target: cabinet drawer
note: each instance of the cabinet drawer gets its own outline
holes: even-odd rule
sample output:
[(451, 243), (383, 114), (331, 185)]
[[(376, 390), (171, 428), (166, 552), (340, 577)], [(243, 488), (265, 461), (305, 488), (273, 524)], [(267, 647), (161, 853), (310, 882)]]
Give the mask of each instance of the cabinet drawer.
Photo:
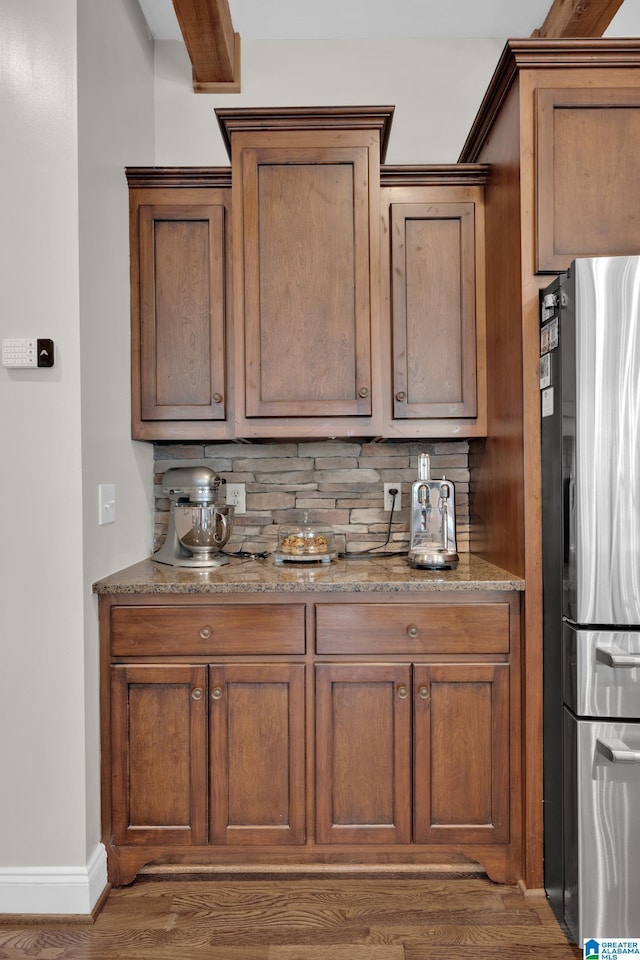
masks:
[(509, 649), (509, 605), (504, 603), (458, 604), (328, 604), (316, 605), (317, 653), (324, 654), (356, 653), (369, 654), (428, 654), (507, 653)]
[(268, 605), (264, 604), (229, 605), (205, 604), (191, 607), (167, 606), (114, 607), (111, 612), (112, 656), (181, 655), (195, 655), (216, 656), (222, 654), (303, 654), (305, 650), (305, 620), (303, 604)]

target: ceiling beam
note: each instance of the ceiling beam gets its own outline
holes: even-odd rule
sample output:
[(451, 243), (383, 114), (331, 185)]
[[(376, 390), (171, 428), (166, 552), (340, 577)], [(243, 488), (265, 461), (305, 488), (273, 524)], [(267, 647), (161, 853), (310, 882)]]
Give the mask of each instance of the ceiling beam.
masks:
[(228, 0), (173, 0), (173, 4), (193, 70), (193, 88), (195, 92), (218, 93), (229, 93), (240, 92), (240, 35), (234, 32)]
[(542, 38), (598, 38), (602, 36), (622, 4), (623, 0), (554, 0), (541, 27), (534, 32), (534, 36)]

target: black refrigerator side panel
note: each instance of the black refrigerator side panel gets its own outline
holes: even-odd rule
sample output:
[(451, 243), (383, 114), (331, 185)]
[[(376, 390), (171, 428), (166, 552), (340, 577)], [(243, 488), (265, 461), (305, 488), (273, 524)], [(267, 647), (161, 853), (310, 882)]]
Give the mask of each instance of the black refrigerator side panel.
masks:
[[(563, 892), (565, 885), (563, 857), (563, 708), (562, 663), (563, 598), (571, 547), (568, 538), (569, 512), (571, 508), (570, 454), (567, 450), (566, 425), (567, 403), (571, 414), (571, 399), (573, 324), (572, 304), (565, 291), (570, 284), (565, 274), (541, 293), (541, 382), (543, 609), (544, 809), (544, 865), (545, 889), (554, 912), (561, 921), (564, 914)], [(562, 348), (569, 348), (566, 356)]]

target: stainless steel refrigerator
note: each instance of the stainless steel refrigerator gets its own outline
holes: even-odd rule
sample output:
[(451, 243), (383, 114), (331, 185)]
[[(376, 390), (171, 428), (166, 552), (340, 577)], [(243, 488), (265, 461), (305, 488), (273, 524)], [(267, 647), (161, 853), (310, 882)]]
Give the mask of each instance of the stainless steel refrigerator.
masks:
[(555, 912), (573, 940), (640, 937), (640, 257), (580, 258), (541, 294), (540, 369), (542, 464), (544, 659), (544, 821), (545, 889)]

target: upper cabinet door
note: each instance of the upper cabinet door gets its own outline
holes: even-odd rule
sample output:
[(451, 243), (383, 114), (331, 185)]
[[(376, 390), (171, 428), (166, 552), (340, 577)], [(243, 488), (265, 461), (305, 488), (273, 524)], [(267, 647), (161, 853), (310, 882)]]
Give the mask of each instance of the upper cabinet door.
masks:
[(231, 280), (231, 168), (129, 167), (126, 171), (129, 190), (131, 289), (132, 438), (143, 440), (192, 440), (223, 439), (232, 436), (233, 384), (229, 372), (232, 353), (231, 335), (232, 309)]
[(285, 146), (243, 150), (243, 237), (246, 418), (260, 417), (370, 416), (371, 412), (371, 319), (368, 159), (366, 148), (316, 148)]
[(242, 437), (379, 435), (382, 415), (379, 350), (380, 338), (379, 242), (380, 165), (386, 146), (393, 107), (298, 107), (288, 108), (225, 109), (216, 111), (231, 156), (233, 205), (233, 268), (235, 325), (236, 435)]
[(476, 296), (476, 257), (474, 203), (420, 202), (416, 203), (392, 203), (390, 214), (391, 244), (391, 297), (393, 352), (393, 419), (429, 419), (476, 418), (478, 411), (477, 387)]
[(640, 176), (640, 154), (632, 147), (640, 140), (640, 91), (636, 88), (595, 88), (591, 86), (581, 89), (546, 88), (536, 90), (537, 119), (536, 220), (536, 272), (558, 273), (566, 270), (575, 257), (636, 254), (640, 248), (640, 219), (637, 215), (637, 187)]
[(216, 420), (225, 418), (225, 284), (224, 243), (225, 213), (223, 205), (159, 205), (141, 205), (139, 212), (140, 292), (140, 350), (141, 418), (145, 420)]

